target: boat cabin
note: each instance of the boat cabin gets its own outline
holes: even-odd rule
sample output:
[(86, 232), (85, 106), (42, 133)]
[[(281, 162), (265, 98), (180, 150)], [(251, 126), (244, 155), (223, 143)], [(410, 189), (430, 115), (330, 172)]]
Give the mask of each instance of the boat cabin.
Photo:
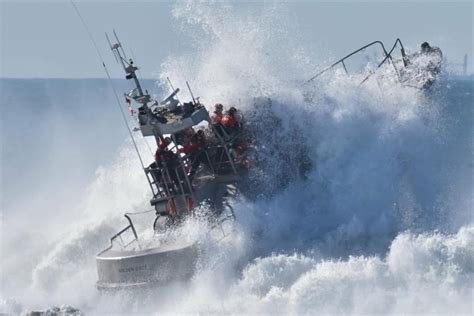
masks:
[(192, 101), (183, 104), (178, 98), (179, 88), (175, 89), (168, 78), (168, 81), (173, 92), (161, 102), (152, 99), (148, 92), (143, 90), (136, 74), (137, 69), (132, 59), (127, 58), (120, 42), (116, 36), (117, 43), (113, 44), (109, 43), (117, 62), (121, 63), (126, 74), (125, 78), (134, 82), (135, 87), (126, 95), (127, 101), (133, 100), (140, 105), (138, 109), (138, 117), (139, 129), (144, 137), (153, 137), (156, 141), (158, 149), (155, 154), (155, 161), (144, 169), (153, 196), (150, 201), (156, 212), (157, 218), (162, 216), (174, 221), (192, 212), (194, 207), (204, 201), (208, 202), (217, 214), (221, 213), (223, 201), (228, 191), (228, 186), (236, 183), (242, 170), (239, 162), (239, 158), (234, 148), (240, 136), (239, 129), (228, 130), (218, 123), (212, 123), (208, 111), (193, 94), (188, 82), (186, 82)]
[(153, 195), (150, 204), (155, 207), (157, 214), (174, 218), (183, 216), (192, 211), (193, 207), (206, 199), (215, 208), (226, 193), (226, 185), (238, 181), (240, 167), (232, 149), (232, 142), (239, 136), (227, 133), (223, 127), (218, 124), (211, 124), (208, 112), (204, 106), (197, 102), (190, 105), (189, 110), (185, 110), (180, 106), (173, 110), (169, 110), (166, 106), (152, 112), (154, 116), (144, 114), (139, 118), (141, 130), (144, 136), (152, 136), (156, 138), (158, 147), (155, 157), (155, 161), (145, 170)]

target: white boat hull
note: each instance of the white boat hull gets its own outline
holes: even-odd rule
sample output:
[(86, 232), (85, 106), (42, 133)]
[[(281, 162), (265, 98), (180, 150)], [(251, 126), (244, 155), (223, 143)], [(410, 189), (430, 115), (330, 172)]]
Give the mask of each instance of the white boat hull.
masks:
[(119, 251), (111, 249), (107, 249), (98, 254), (96, 258), (97, 263), (98, 277), (97, 288), (101, 290), (147, 286), (153, 284), (164, 284), (171, 281), (188, 279), (193, 275), (198, 255), (198, 250), (196, 244), (175, 244), (140, 250), (125, 250)]

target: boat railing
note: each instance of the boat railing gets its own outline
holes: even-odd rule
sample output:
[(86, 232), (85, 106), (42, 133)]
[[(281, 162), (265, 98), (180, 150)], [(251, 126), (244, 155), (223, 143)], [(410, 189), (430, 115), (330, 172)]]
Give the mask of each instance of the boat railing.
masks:
[(184, 174), (182, 171), (183, 167), (179, 166), (172, 168), (165, 166), (161, 167), (157, 167), (147, 168), (146, 173), (152, 189), (153, 196), (156, 198), (160, 198), (171, 197), (178, 194), (182, 194), (187, 192), (190, 193), (191, 189), (187, 185), (186, 181), (184, 181)]
[(235, 214), (233, 208), (229, 203), (228, 201), (224, 201), (223, 203), (223, 207), (229, 211), (225, 212), (225, 211), (218, 216), (215, 220), (210, 227), (210, 232), (217, 231), (219, 231), (222, 235), (222, 239), (228, 236), (228, 234), (224, 228), (224, 224), (228, 222), (230, 223), (236, 219)]
[[(350, 74), (349, 73), (346, 66), (346, 60), (372, 46), (378, 46), (382, 51), (384, 57), (382, 61), (378, 63), (375, 69), (379, 69), (381, 66), (387, 62), (390, 62), (394, 68), (397, 74), (398, 79), (399, 77), (399, 72), (393, 62), (392, 58), (392, 54), (397, 46), (400, 45), (404, 55), (404, 48), (401, 41), (398, 37), (391, 49), (388, 52), (383, 42), (379, 41), (374, 41), (368, 44), (363, 46), (340, 59), (335, 62), (317, 73), (315, 75), (305, 82), (305, 84), (309, 83), (323, 74), (341, 64), (346, 74)], [(360, 84), (364, 83), (368, 78), (374, 74), (374, 71), (371, 71), (361, 82)]]
[[(138, 243), (138, 236), (136, 230), (130, 217), (129, 218), (129, 214), (124, 215), (127, 220), (129, 224), (124, 228), (110, 238), (110, 243), (109, 247), (104, 250), (103, 252), (107, 251), (113, 248), (114, 244), (117, 240), (120, 241), (120, 244), (123, 249), (126, 248), (132, 244), (136, 242)], [(123, 237), (121, 236), (124, 235), (127, 231), (131, 231), (133, 235), (133, 238), (129, 241), (124, 241)]]
[(400, 45), (402, 57), (406, 56), (405, 55), (405, 49), (403, 44), (399, 38), (397, 38), (394, 44), (384, 59), (379, 63), (378, 67), (382, 66), (389, 58), (392, 59), (392, 54), (397, 46)]
[[(218, 124), (210, 124), (210, 128), (211, 127), (214, 134), (219, 142), (222, 149), (223, 149), (222, 155), (219, 160), (219, 161), (223, 161), (223, 155), (225, 154), (227, 161), (231, 168), (233, 173), (237, 175), (237, 169), (229, 149), (229, 144), (231, 143), (229, 140), (230, 135), (226, 132), (222, 125)], [(220, 164), (217, 166), (220, 167)], [(219, 170), (219, 168), (216, 169)]]
[[(206, 158), (208, 162), (211, 167), (213, 174), (218, 175), (230, 173), (236, 173), (235, 163), (233, 158), (230, 154), (229, 148), (218, 143), (213, 145), (209, 146), (206, 151)], [(212, 156), (209, 155), (209, 152), (213, 152)]]
[[(399, 38), (397, 38), (394, 44), (390, 50), (388, 52), (383, 60), (377, 65), (376, 69), (378, 69), (384, 64), (388, 61), (391, 63), (397, 75), (397, 77), (401, 82), (400, 72), (396, 66), (393, 61), (393, 55), (392, 55), (396, 47), (399, 45), (401, 49), (401, 54), (403, 59), (405, 56), (405, 50), (403, 44)], [(361, 81), (361, 85), (362, 84), (370, 78), (375, 72), (371, 72)]]
[(181, 157), (183, 164), (173, 168), (166, 166), (159, 167), (157, 165), (146, 168), (145, 172), (154, 197), (159, 197), (163, 198), (177, 194), (189, 193), (193, 191), (192, 183), (192, 176), (189, 182), (185, 180), (190, 177), (190, 172), (198, 159), (201, 161), (209, 168), (211, 173), (215, 175), (221, 174), (226, 171), (230, 171), (235, 173), (235, 164), (226, 145), (219, 143), (213, 144), (209, 144), (203, 149), (198, 152), (187, 154)]
[[(154, 196), (166, 197), (175, 193), (185, 193), (191, 191), (187, 186), (184, 180), (184, 173), (181, 166), (174, 168), (156, 166), (147, 168), (146, 173), (151, 186)], [(192, 154), (188, 154), (183, 156), (185, 170), (188, 174), (198, 160), (208, 167), (210, 172), (214, 175), (221, 174), (224, 167), (232, 164), (233, 162), (227, 157), (225, 149), (218, 144), (216, 145), (211, 145), (200, 151)], [(209, 152), (213, 152), (212, 157)], [(223, 170), (229, 170), (229, 166), (228, 168)]]

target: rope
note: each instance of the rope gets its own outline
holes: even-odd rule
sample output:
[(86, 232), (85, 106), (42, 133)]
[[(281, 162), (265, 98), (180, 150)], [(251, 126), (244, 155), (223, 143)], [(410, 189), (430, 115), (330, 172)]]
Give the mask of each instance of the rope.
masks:
[(151, 157), (154, 157), (154, 154), (146, 138), (145, 137), (143, 138), (148, 149), (150, 153)]
[(142, 169), (146, 169), (145, 168), (141, 155), (129, 124), (123, 109), (122, 108), (117, 92), (113, 84), (112, 79), (101, 54), (96, 42), (93, 37), (83, 18), (73, 0), (70, 1), (82, 23), (83, 26), (92, 42), (104, 68), (106, 74), (111, 87), (114, 93), (118, 108), (119, 108), (123, 121), (126, 127), (131, 138), (142, 167)]

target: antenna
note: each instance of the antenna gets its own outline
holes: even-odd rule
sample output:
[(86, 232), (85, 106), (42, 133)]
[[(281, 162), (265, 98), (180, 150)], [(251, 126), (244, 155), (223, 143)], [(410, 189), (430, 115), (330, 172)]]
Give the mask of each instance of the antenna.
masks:
[[(115, 96), (117, 106), (121, 114), (124, 124), (126, 127), (132, 140), (135, 149), (141, 164), (142, 169), (145, 170), (144, 164), (139, 150), (131, 129), (128, 123), (128, 121), (122, 108), (119, 100), (118, 95), (115, 89), (109, 72), (104, 61), (96, 43), (88, 27), (73, 0), (71, 0), (71, 4), (74, 8), (77, 14), (81, 21), (83, 26), (95, 48), (100, 59), (102, 63), (103, 67), (108, 79)], [(111, 45), (111, 49), (114, 50), (114, 46)], [(110, 45), (110, 41), (107, 36), (109, 43)]]
[(193, 100), (193, 103), (196, 105), (197, 104), (192, 92), (192, 91), (188, 82), (187, 80), (186, 82), (186, 86), (187, 84), (188, 89)]
[(148, 93), (144, 94), (142, 88), (135, 72), (139, 69), (134, 65), (133, 59), (127, 59), (127, 57), (120, 41), (114, 29), (113, 33), (117, 42), (112, 44), (106, 32), (106, 37), (113, 52), (116, 59), (120, 61), (126, 74), (125, 78), (128, 80), (133, 79), (135, 85), (138, 92), (138, 96), (132, 96), (133, 99), (139, 103), (146, 105), (151, 99)]
[(107, 39), (109, 43), (110, 47), (114, 54), (114, 56), (118, 62), (120, 62), (125, 71), (127, 72), (127, 68), (129, 64), (122, 56), (119, 50), (120, 46), (121, 48), (121, 44), (120, 42), (114, 43), (112, 44), (109, 38), (107, 33), (105, 33)]
[[(167, 80), (170, 85), (170, 87), (171, 87), (173, 91), (177, 91), (174, 89), (174, 87), (169, 77), (167, 77)], [(176, 95), (175, 94), (177, 101), (178, 99), (178, 102), (181, 106), (181, 103), (177, 95), (177, 92)]]
[(113, 30), (113, 33), (116, 39), (118, 44), (121, 49), (123, 55), (126, 60), (128, 59), (122, 46), (120, 40), (119, 40), (115, 30)]
[(119, 63), (120, 63), (116, 53), (115, 54), (115, 50), (114, 50), (111, 42), (109, 38), (107, 33), (105, 33), (106, 38), (108, 42), (110, 48), (113, 52), (115, 58), (118, 64)]

